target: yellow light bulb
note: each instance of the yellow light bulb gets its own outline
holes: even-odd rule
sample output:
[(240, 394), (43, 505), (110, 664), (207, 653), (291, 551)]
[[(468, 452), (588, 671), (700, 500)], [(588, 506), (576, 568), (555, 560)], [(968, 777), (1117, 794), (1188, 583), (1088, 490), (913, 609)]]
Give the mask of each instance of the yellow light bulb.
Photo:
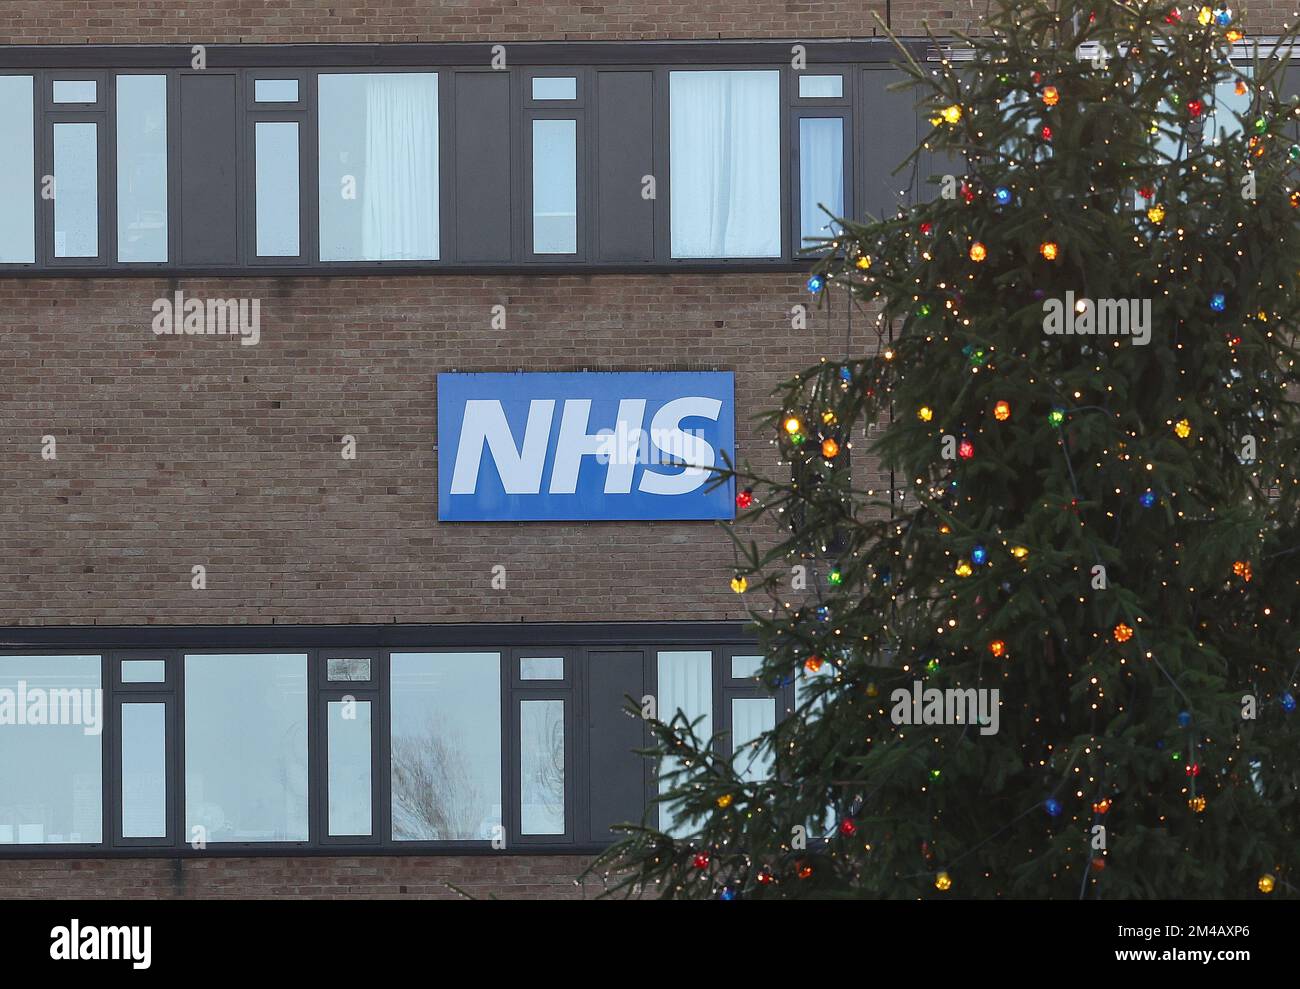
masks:
[(939, 872), (935, 879), (935, 887), (941, 891), (946, 891), (950, 889), (952, 885), (952, 880), (950, 876), (947, 872)]
[(955, 104), (944, 108), (941, 112), (943, 120), (949, 124), (956, 124), (961, 120), (962, 114), (962, 109), (959, 105)]
[(1054, 242), (1044, 242), (1040, 247), (1040, 253), (1046, 260), (1053, 261), (1057, 259), (1059, 252), (1059, 246)]
[(969, 256), (971, 260), (978, 263), (984, 261), (987, 256), (987, 250), (983, 243), (977, 241), (971, 245), (969, 252)]
[(917, 413), (918, 418), (922, 421), (927, 423), (931, 421), (933, 416), (933, 410), (928, 406), (922, 406)]
[(791, 416), (785, 420), (784, 425), (786, 432), (792, 435), (801, 431), (801, 423), (797, 417)]
[(1173, 427), (1176, 434), (1179, 438), (1185, 439), (1189, 437), (1192, 431), (1192, 428), (1189, 420), (1185, 418), (1178, 421)]
[(1150, 222), (1154, 224), (1158, 224), (1162, 223), (1165, 216), (1165, 209), (1159, 205), (1155, 205), (1147, 210), (1147, 216)]

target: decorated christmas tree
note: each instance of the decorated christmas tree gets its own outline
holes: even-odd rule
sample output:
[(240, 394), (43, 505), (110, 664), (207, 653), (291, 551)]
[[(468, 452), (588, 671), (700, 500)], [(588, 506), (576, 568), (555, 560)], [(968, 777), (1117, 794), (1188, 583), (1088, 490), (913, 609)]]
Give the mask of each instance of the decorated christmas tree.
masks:
[(651, 721), (665, 806), (677, 825), (661, 830), (658, 808), (597, 864), (615, 890), (681, 897), (1278, 897), (1300, 890), (1300, 713), (1295, 712), (1300, 649), (1299, 452), (1294, 338), (1300, 246), (1297, 108), (1283, 95), (1289, 40), (1255, 45), (1230, 9), (1073, 0), (1000, 0), (976, 36), (935, 42), (944, 59), (903, 63), (930, 131), (915, 155), (955, 164), (898, 216), (843, 224), (824, 249), (808, 288), (843, 311), (845, 293), (872, 324), (875, 345), (819, 363), (780, 388), (767, 424), (789, 473), (763, 478), (737, 466), (739, 567), (733, 584), (757, 622), (764, 686), (794, 696), (788, 716), (756, 740), (698, 737), (683, 715)]

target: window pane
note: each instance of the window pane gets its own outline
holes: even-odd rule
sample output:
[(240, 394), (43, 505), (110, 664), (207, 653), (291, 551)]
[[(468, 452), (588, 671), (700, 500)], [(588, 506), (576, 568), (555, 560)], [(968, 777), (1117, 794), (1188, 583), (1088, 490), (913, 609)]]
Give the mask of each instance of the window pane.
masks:
[(372, 834), (371, 703), (366, 701), (334, 701), (327, 704), (328, 792), (329, 835), (334, 836), (347, 835), (366, 836)]
[(577, 187), (576, 120), (533, 120), (533, 250), (535, 254), (573, 254), (577, 252)]
[(123, 838), (166, 838), (166, 706), (162, 703), (128, 703), (121, 706), (121, 759), (122, 789), (121, 828)]
[(52, 102), (56, 104), (90, 104), (97, 102), (97, 84), (95, 80), (54, 80), (52, 90)]
[(319, 180), (320, 256), (323, 261), (373, 260), (435, 260), (439, 258), (438, 77), (432, 73), (326, 74), (319, 75)]
[(741, 778), (747, 781), (757, 781), (765, 779), (770, 775), (772, 755), (769, 749), (758, 750), (747, 747), (764, 733), (773, 729), (776, 722), (776, 704), (773, 698), (734, 698), (732, 702), (732, 728), (733, 752), (738, 754), (735, 765)]
[(100, 656), (5, 656), (0, 658), (0, 844), (97, 843), (102, 840), (102, 751), (103, 703)]
[(840, 217), (844, 216), (843, 135), (843, 121), (839, 118), (800, 118), (799, 124), (801, 238), (806, 241), (810, 238), (826, 237), (834, 233), (835, 227), (830, 216)]
[(257, 122), (255, 126), (256, 148), (256, 252), (259, 257), (298, 256), (300, 252), (299, 239), (299, 169), (298, 124), (294, 122)]
[(371, 677), (371, 662), (369, 658), (363, 657), (348, 657), (346, 658), (330, 658), (327, 662), (327, 680), (332, 682), (343, 681), (369, 681)]
[(800, 75), (798, 89), (800, 98), (842, 98), (842, 75), (834, 75)]
[(164, 262), (168, 260), (167, 164), (166, 77), (159, 75), (119, 75), (117, 79), (117, 164), (118, 260), (125, 262)]
[(750, 679), (758, 676), (762, 668), (763, 657), (759, 655), (741, 656), (732, 656), (731, 678), (736, 679)]
[(61, 258), (92, 258), (98, 256), (97, 123), (57, 123), (53, 125), (55, 197), (54, 216), (55, 256)]
[[(704, 720), (694, 728), (697, 737), (706, 743), (712, 733), (712, 654), (708, 651), (682, 652), (658, 652), (658, 712), (661, 721), (670, 723), (678, 711), (682, 711), (690, 723), (702, 716)], [(676, 821), (670, 807), (660, 804), (660, 828), (666, 832), (681, 833), (686, 822)], [(680, 766), (680, 761), (670, 757), (665, 759), (661, 768), (660, 793), (672, 788), (662, 775)]]
[(256, 79), (254, 85), (256, 102), (297, 102), (299, 98), (299, 88), (297, 79)]
[(527, 657), (520, 659), (520, 680), (564, 680), (564, 657)]
[(264, 654), (256, 655), (186, 655), (184, 684), (186, 841), (193, 841), (198, 827), (209, 842), (304, 841), (308, 838), (307, 658), (305, 654)]
[(565, 770), (563, 701), (559, 700), (520, 701), (521, 815), (521, 833), (528, 835), (561, 835), (565, 832), (564, 791)]
[(780, 141), (779, 72), (732, 70), (728, 71), (678, 71), (670, 73), (671, 252), (673, 257), (779, 257), (781, 248)]
[(393, 653), (391, 663), (392, 695), (391, 703), (392, 827), (395, 840), (490, 840), (502, 821), (500, 655), (496, 653)]
[(576, 100), (576, 77), (533, 77), (531, 85), (532, 100)]
[(166, 681), (165, 660), (124, 660), (121, 664), (121, 679), (123, 683), (162, 683)]
[(34, 185), (35, 179), (33, 81), (31, 76), (0, 76), (0, 191), (0, 263), (35, 263), (35, 224)]

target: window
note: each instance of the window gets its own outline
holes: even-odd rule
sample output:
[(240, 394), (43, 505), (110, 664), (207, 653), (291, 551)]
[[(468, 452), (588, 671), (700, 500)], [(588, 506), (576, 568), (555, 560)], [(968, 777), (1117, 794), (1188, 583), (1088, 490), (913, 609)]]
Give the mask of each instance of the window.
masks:
[(675, 258), (710, 258), (777, 257), (781, 256), (780, 73), (772, 70), (729, 70), (725, 71), (676, 71), (669, 73), (671, 213), (671, 255)]
[(165, 660), (124, 660), (121, 664), (121, 679), (123, 683), (162, 683), (166, 681)]
[(439, 198), (438, 75), (429, 73), (320, 74), (319, 79), (319, 176), (320, 260), (326, 261), (438, 260), (439, 256)]
[(577, 99), (577, 79), (573, 76), (535, 76), (531, 81), (531, 96), (534, 101), (571, 101)]
[(35, 263), (35, 231), (35, 148), (34, 85), (32, 76), (0, 75), (0, 191), (0, 263)]
[(257, 79), (254, 83), (254, 97), (256, 103), (295, 103), (299, 101), (299, 84), (297, 79)]
[(162, 75), (118, 75), (116, 82), (117, 213), (117, 261), (166, 263), (168, 255), (167, 78)]
[(520, 749), (522, 756), (520, 805), (521, 809), (521, 832), (525, 835), (561, 835), (565, 833), (565, 764), (564, 701), (560, 699), (522, 700), (519, 705), (520, 715)]
[(844, 121), (839, 117), (800, 117), (799, 122), (800, 231), (803, 247), (821, 238), (832, 237), (837, 228), (832, 218), (844, 217)]
[(327, 660), (327, 681), (334, 682), (370, 681), (372, 677), (371, 659), (367, 657), (333, 657)]
[(94, 104), (98, 102), (97, 85), (95, 80), (56, 80), (52, 84), (52, 102), (56, 104)]
[(19, 844), (94, 844), (102, 840), (102, 735), (104, 724), (100, 655), (65, 655), (61, 656), (0, 656), (0, 846)]
[[(689, 723), (702, 719), (694, 728), (696, 737), (706, 742), (713, 734), (713, 672), (712, 653), (708, 651), (660, 651), (657, 658), (658, 690), (657, 702), (659, 719), (669, 724), (680, 710)], [(668, 804), (660, 804), (660, 829), (670, 833), (681, 833), (689, 823), (679, 819)], [(660, 792), (664, 793), (672, 788), (669, 781), (663, 778), (664, 774), (680, 767), (680, 761), (668, 757), (661, 768)]]
[(563, 680), (565, 675), (564, 657), (524, 657), (519, 660), (521, 680)]
[(394, 653), (391, 658), (391, 788), (392, 838), (405, 841), (489, 840), (497, 836), (502, 820), (501, 654), (481, 653)]
[(98, 195), (98, 124), (93, 122), (55, 122), (53, 126), (54, 228), (54, 257), (59, 258), (94, 258), (99, 256)]
[(776, 701), (772, 698), (750, 698), (738, 697), (731, 700), (731, 716), (733, 752), (738, 753), (736, 765), (741, 778), (747, 781), (765, 780), (770, 773), (772, 757), (770, 750), (757, 747), (756, 742), (764, 734), (776, 726)]
[(532, 137), (533, 253), (540, 255), (573, 255), (578, 251), (577, 202), (577, 121), (570, 119), (535, 119), (532, 123)]
[(295, 257), (300, 254), (299, 231), (299, 124), (291, 121), (259, 121), (255, 123), (256, 159), (256, 252), (259, 257)]
[(120, 705), (121, 791), (121, 835), (125, 838), (165, 838), (167, 834), (167, 704), (160, 702), (143, 703), (124, 703)]
[(328, 828), (330, 836), (369, 836), (372, 832), (372, 755), (371, 742), (372, 706), (371, 702), (345, 699), (327, 702)]
[(185, 797), (186, 841), (202, 835), (208, 842), (266, 842), (307, 841), (308, 833), (307, 655), (303, 654), (191, 654), (184, 657)]
[(801, 73), (798, 77), (798, 98), (803, 99), (838, 99), (843, 97), (843, 78), (840, 74), (830, 75), (810, 75)]

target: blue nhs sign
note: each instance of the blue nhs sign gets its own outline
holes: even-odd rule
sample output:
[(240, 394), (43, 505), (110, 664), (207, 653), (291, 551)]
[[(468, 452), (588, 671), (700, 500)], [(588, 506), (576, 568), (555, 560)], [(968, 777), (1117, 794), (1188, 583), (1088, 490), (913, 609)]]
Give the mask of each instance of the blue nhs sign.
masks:
[(642, 520), (733, 519), (734, 515), (733, 482), (711, 488), (712, 466), (723, 467), (722, 453), (734, 461), (734, 380), (731, 372), (585, 373), (444, 373), (438, 375), (439, 519), (443, 521)]

